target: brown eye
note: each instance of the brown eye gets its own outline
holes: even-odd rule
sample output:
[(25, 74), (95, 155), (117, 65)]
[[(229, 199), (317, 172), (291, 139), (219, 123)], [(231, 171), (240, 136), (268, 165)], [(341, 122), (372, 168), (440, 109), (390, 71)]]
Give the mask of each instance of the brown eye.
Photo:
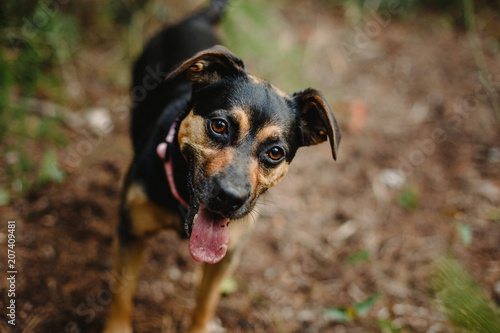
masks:
[(268, 155), (272, 160), (277, 161), (284, 157), (284, 152), (282, 148), (278, 147), (274, 147), (269, 150)]
[(223, 120), (218, 119), (213, 121), (212, 122), (211, 127), (214, 132), (218, 134), (223, 134), (227, 132), (227, 123)]

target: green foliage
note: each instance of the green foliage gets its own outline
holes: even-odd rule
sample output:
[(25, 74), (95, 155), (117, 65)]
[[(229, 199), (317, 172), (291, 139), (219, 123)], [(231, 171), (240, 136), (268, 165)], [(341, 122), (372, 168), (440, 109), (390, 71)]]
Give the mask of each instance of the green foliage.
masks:
[(34, 167), (34, 163), (25, 151), (20, 147), (9, 147), (1, 157), (9, 163), (4, 163), (4, 170), (8, 183), (9, 187), (5, 186), (5, 190), (12, 189), (8, 197), (12, 197), (16, 194), (22, 194), (32, 183), (27, 175)]
[(237, 291), (238, 287), (238, 284), (235, 279), (231, 277), (227, 277), (222, 281), (221, 288), (221, 293), (224, 295), (228, 295), (233, 293)]
[(330, 320), (338, 322), (349, 322), (354, 320), (357, 318), (362, 318), (367, 316), (369, 312), (373, 307), (380, 296), (378, 295), (374, 295), (361, 302), (356, 303), (350, 307), (333, 307), (325, 309), (324, 315)]
[(61, 146), (65, 146), (67, 143), (67, 138), (60, 133), (59, 129), (62, 125), (61, 120), (56, 117), (48, 117), (46, 116), (42, 118), (36, 120), (36, 129), (33, 138), (42, 141), (47, 141), (51, 143), (54, 143)]
[(360, 317), (366, 317), (371, 309), (372, 309), (379, 297), (379, 295), (374, 295), (363, 301), (355, 304), (353, 308), (354, 308), (356, 314)]
[(384, 332), (398, 333), (401, 332), (401, 328), (393, 324), (392, 321), (388, 320), (377, 320), (377, 326)]
[(417, 190), (412, 187), (406, 187), (400, 194), (398, 198), (398, 202), (399, 206), (408, 211), (412, 211), (416, 209), (418, 206), (419, 200)]
[(465, 246), (469, 246), (471, 244), (472, 240), (472, 231), (470, 225), (462, 223), (458, 223), (460, 224), (457, 224), (457, 230), (461, 239)]
[(343, 323), (352, 321), (355, 317), (355, 313), (353, 308), (341, 307), (333, 307), (325, 310), (325, 315), (329, 320), (337, 322), (343, 322)]
[(39, 95), (54, 101), (64, 101), (64, 94), (60, 92), (64, 87), (56, 69), (70, 59), (79, 44), (79, 29), (74, 17), (63, 12), (61, 6), (57, 2), (23, 1), (19, 2), (9, 1), (1, 6), (0, 10), (5, 19), (0, 22), (0, 159), (5, 161), (10, 153), (11, 161), (4, 164), (2, 169), (6, 176), (8, 185), (2, 189), (4, 198), (9, 198), (14, 194), (23, 194), (35, 181), (36, 176), (41, 184), (50, 181), (61, 181), (63, 174), (54, 161), (55, 152), (49, 152), (43, 157), (42, 168), (38, 176), (28, 174), (41, 157), (39, 153), (27, 155), (26, 147), (46, 145), (64, 145), (68, 140), (61, 131), (62, 125), (59, 119), (41, 114), (30, 105), (29, 101)]
[(354, 264), (360, 262), (368, 261), (370, 258), (370, 252), (366, 249), (364, 249), (352, 255), (345, 260), (345, 263), (353, 265), (351, 264)]
[(445, 258), (436, 263), (437, 273), (433, 280), (434, 289), (438, 298), (442, 305), (445, 313), (452, 323), (465, 332), (486, 333), (491, 333), (500, 332), (500, 316), (499, 309), (485, 296), (484, 292), (473, 279), (464, 267), (460, 264), (458, 260), (451, 258)]
[[(396, 7), (403, 13), (407, 13), (421, 11), (425, 10), (443, 13), (448, 13), (454, 15), (461, 15), (463, 9), (463, 5), (462, 1), (448, 0), (407, 0), (409, 1), (381, 0), (323, 0), (327, 3), (339, 3), (345, 6), (353, 6), (365, 10), (383, 10)], [(487, 9), (496, 10), (500, 9), (500, 2), (488, 0), (474, 0), (475, 6), (479, 9)]]
[(7, 62), (6, 55), (1, 45), (0, 46), (0, 143), (6, 134), (9, 127), (9, 123), (8, 119), (11, 117), (10, 112), (8, 108), (10, 104), (10, 96), (13, 84), (13, 74), (10, 68), (10, 64)]
[[(0, 98), (0, 115), (3, 121), (9, 121), (8, 116), (12, 117), (13, 111), (5, 111), (13, 108), (12, 91), (14, 87), (19, 88), (20, 98), (30, 98), (40, 89), (47, 89), (47, 84), (62, 84), (54, 79), (58, 77), (50, 72), (54, 67), (67, 61), (74, 51), (79, 41), (79, 30), (74, 18), (61, 12), (58, 6), (52, 7), (43, 2), (36, 2), (26, 2), (17, 5), (12, 2), (4, 8), (8, 19), (0, 23), (0, 75), (0, 90), (2, 94)], [(25, 111), (21, 109), (15, 112), (17, 113)]]
[[(107, 0), (103, 3), (25, 0), (26, 1), (0, 1), (0, 155), (2, 178), (7, 180), (4, 189), (5, 197), (13, 198), (23, 194), (34, 184), (43, 184), (49, 181), (61, 181), (64, 175), (57, 163), (55, 152), (51, 147), (65, 146), (70, 141), (63, 130), (64, 123), (56, 117), (50, 116), (38, 108), (41, 103), (32, 103), (38, 100), (64, 105), (68, 102), (66, 86), (61, 72), (70, 72), (67, 67), (75, 68), (72, 63), (73, 56), (93, 41), (109, 40), (111, 35), (119, 41), (128, 41), (128, 37), (118, 36), (125, 30), (120, 24), (129, 24), (131, 19), (147, 2), (134, 4), (116, 0)], [(42, 166), (38, 173), (34, 169), (34, 165)], [(81, 36), (85, 37), (85, 45), (83, 45)], [(44, 149), (49, 151), (43, 155)]]
[(1, 187), (0, 188), (0, 206), (4, 206), (9, 204), (10, 202), (10, 195), (8, 189), (3, 186)]
[[(384, 10), (389, 8), (394, 9), (392, 8), (397, 8), (397, 10), (403, 12), (407, 12), (416, 9), (418, 1), (413, 0), (407, 1), (382, 0), (375, 1), (370, 0), (340, 0), (346, 6), (350, 6), (357, 7), (363, 10)], [(336, 2), (336, 0), (333, 1)]]
[(21, 150), (19, 152), (19, 160), (17, 164), (17, 168), (18, 167), (20, 172), (22, 173), (26, 173), (31, 170), (32, 170), (33, 166), (33, 163), (27, 154)]
[(56, 151), (52, 149), (45, 152), (41, 166), (39, 171), (37, 180), (40, 184), (44, 184), (48, 182), (62, 182), (65, 176), (64, 171), (60, 169), (58, 162), (57, 157)]
[(495, 207), (492, 207), (486, 214), (486, 219), (493, 221), (500, 222), (500, 209)]
[(13, 79), (11, 84), (18, 85), (24, 97), (31, 97), (37, 89), (48, 82), (52, 82), (55, 76), (49, 72), (51, 68), (68, 60), (74, 51), (79, 40), (79, 30), (74, 18), (64, 14), (59, 10), (47, 7), (43, 2), (36, 2), (32, 14), (21, 17), (16, 13), (9, 13), (13, 18), (11, 26), (6, 26), (1, 28), (2, 36), (0, 40), (0, 53), (8, 56), (1, 57), (6, 63)]

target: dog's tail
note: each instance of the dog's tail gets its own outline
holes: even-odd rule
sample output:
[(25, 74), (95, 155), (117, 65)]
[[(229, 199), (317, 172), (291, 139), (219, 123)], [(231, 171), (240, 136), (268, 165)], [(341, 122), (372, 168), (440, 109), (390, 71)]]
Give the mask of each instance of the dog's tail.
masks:
[(205, 16), (208, 21), (212, 24), (216, 24), (219, 23), (223, 16), (224, 12), (225, 12), (228, 5), (229, 0), (212, 0), (209, 6), (208, 6), (203, 10), (201, 14)]

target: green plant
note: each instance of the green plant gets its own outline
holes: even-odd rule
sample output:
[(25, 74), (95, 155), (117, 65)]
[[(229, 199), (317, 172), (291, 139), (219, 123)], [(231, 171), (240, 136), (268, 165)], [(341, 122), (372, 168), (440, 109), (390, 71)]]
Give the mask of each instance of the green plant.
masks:
[[(0, 23), (0, 159), (7, 161), (0, 170), (4, 175), (8, 185), (2, 188), (2, 203), (6, 204), (13, 196), (23, 194), (34, 183), (44, 184), (48, 181), (61, 181), (64, 175), (58, 167), (55, 157), (55, 151), (51, 150), (42, 156), (38, 151), (54, 144), (61, 146), (66, 145), (67, 139), (62, 130), (63, 123), (56, 117), (46, 115), (30, 103), (39, 96), (52, 101), (64, 102), (63, 84), (57, 69), (70, 59), (79, 42), (79, 29), (73, 16), (64, 13), (59, 6), (49, 6), (46, 2), (34, 1), (27, 1), (20, 3), (10, 2), (2, 6), (2, 15), (6, 17)], [(38, 175), (33, 173), (34, 165), (41, 163), (41, 170)]]
[(2, 206), (6, 205), (10, 203), (10, 195), (8, 189), (3, 186), (1, 187), (0, 188), (0, 206)]
[(492, 221), (500, 222), (500, 209), (495, 207), (491, 207), (493, 208), (490, 208), (485, 217), (489, 220)]
[(56, 152), (52, 149), (45, 152), (41, 166), (38, 175), (37, 180), (40, 184), (44, 184), (51, 181), (56, 182), (62, 182), (65, 176), (64, 171), (60, 169), (57, 158)]
[(436, 263), (437, 272), (433, 280), (433, 285), (437, 298), (443, 306), (443, 310), (452, 323), (465, 332), (486, 333), (493, 333), (500, 332), (500, 316), (499, 309), (486, 297), (484, 292), (478, 285), (459, 261), (453, 258), (448, 257), (440, 260)]
[(417, 190), (412, 187), (406, 187), (400, 194), (398, 198), (398, 202), (399, 206), (408, 211), (412, 211), (416, 209), (418, 206), (419, 201), (418, 194)]
[(232, 294), (238, 290), (238, 282), (232, 277), (227, 277), (222, 281), (221, 288), (221, 294), (226, 295)]
[(354, 320), (357, 318), (362, 318), (367, 316), (369, 312), (373, 307), (378, 299), (379, 299), (379, 295), (374, 295), (361, 302), (356, 302), (353, 306), (347, 307), (333, 307), (325, 309), (324, 313), (327, 318), (333, 321), (342, 322), (349, 322)]
[(370, 253), (367, 249), (363, 249), (347, 258), (344, 262), (348, 264), (354, 264), (360, 262), (368, 261), (370, 258)]
[(401, 332), (401, 328), (392, 323), (392, 321), (388, 320), (377, 320), (377, 326), (384, 332), (398, 333)]
[(465, 246), (469, 246), (471, 244), (472, 240), (472, 231), (470, 225), (463, 223), (458, 223), (456, 227), (460, 237)]

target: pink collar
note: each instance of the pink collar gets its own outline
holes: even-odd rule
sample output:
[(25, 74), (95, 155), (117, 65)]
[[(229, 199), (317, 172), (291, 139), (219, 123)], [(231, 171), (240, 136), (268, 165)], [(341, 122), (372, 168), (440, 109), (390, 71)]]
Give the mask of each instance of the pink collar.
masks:
[(184, 206), (189, 207), (189, 206), (186, 202), (180, 195), (175, 184), (174, 177), (174, 172), (172, 160), (170, 154), (168, 154), (168, 145), (172, 145), (174, 141), (175, 135), (175, 130), (178, 123), (178, 118), (172, 125), (164, 142), (160, 143), (157, 147), (157, 153), (160, 158), (164, 161), (164, 167), (167, 179), (172, 193), (176, 200)]

